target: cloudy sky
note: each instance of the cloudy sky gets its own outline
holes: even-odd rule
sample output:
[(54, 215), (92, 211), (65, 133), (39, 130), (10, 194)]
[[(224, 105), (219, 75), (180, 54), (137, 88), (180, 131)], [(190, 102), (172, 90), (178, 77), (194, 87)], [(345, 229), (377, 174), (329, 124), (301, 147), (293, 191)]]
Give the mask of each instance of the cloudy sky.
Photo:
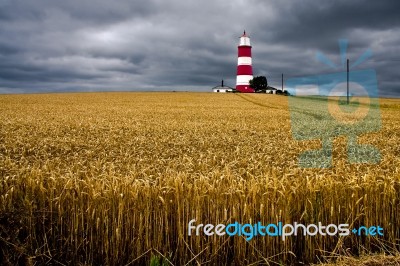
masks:
[[(353, 69), (376, 69), (380, 94), (384, 96), (400, 96), (400, 1), (346, 1), (234, 0), (144, 0), (72, 0), (66, 1), (44, 0), (0, 0), (0, 93), (60, 92), (69, 91), (124, 91), (147, 90), (179, 90), (208, 91), (223, 79), (227, 85), (235, 86), (238, 38), (244, 30), (250, 35), (253, 48), (253, 74), (267, 76), (270, 85), (280, 87), (281, 73), (287, 78), (341, 71), (338, 39), (348, 39), (348, 58), (354, 63), (366, 49), (372, 49), (373, 57)], [(324, 54), (340, 68), (334, 69), (315, 59), (318, 52)]]

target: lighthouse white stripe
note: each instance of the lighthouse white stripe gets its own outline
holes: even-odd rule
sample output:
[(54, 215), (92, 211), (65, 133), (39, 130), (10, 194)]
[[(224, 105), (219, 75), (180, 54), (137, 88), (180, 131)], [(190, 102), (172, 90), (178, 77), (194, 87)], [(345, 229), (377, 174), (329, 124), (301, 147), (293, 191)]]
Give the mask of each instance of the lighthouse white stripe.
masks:
[(236, 81), (236, 85), (247, 85), (249, 84), (249, 80), (253, 79), (253, 76), (251, 75), (238, 75)]
[(250, 57), (238, 57), (238, 65), (251, 65), (252, 63), (252, 58)]
[(247, 37), (242, 36), (240, 39), (240, 46), (250, 46), (250, 39), (251, 38)]

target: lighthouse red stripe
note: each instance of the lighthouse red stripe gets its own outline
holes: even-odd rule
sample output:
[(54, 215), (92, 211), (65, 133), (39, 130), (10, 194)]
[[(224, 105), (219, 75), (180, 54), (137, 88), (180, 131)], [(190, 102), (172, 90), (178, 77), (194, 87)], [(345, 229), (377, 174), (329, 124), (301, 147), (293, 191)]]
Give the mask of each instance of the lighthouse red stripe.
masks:
[(237, 75), (253, 75), (252, 66), (250, 65), (239, 65), (237, 68)]
[(246, 92), (248, 93), (252, 93), (254, 92), (254, 88), (253, 90), (249, 85), (237, 85), (236, 88), (238, 91), (246, 93)]
[(251, 57), (251, 46), (239, 46), (238, 49), (238, 57)]

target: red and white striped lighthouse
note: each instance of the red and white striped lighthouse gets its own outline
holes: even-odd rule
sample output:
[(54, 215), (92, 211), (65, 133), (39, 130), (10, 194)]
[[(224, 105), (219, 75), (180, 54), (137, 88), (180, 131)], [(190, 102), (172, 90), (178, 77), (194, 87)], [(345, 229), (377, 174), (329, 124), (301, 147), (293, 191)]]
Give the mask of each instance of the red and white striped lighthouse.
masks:
[(245, 30), (243, 34), (240, 38), (240, 42), (238, 48), (238, 63), (237, 70), (236, 89), (241, 92), (254, 92), (254, 90), (250, 87), (249, 82), (253, 78), (252, 63), (251, 51), (250, 38), (247, 36)]

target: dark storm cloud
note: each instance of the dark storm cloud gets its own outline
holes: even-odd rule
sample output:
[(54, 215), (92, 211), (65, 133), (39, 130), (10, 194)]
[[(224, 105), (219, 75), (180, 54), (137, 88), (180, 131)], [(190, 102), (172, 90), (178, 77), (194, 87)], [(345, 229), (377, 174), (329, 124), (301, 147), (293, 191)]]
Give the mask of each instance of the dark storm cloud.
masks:
[(400, 58), (399, 54), (400, 24), (399, 17), (400, 1), (266, 1), (262, 0), (202, 1), (155, 0), (143, 1), (76, 0), (70, 1), (39, 0), (35, 1), (9, 0), (0, 0), (0, 93), (64, 91), (139, 90), (195, 90), (208, 91), (223, 78), (230, 87), (235, 85), (236, 59), (238, 39), (244, 28), (250, 34), (253, 47), (254, 75), (267, 75), (270, 84), (280, 88), (281, 72), (285, 77), (318, 74), (335, 71), (315, 60), (316, 51), (323, 53), (335, 63), (340, 64), (338, 39), (345, 38), (349, 39), (348, 56), (353, 63), (368, 47), (373, 51), (373, 58), (363, 63), (360, 67), (376, 68), (381, 95), (400, 95), (398, 73)]
[(337, 71), (315, 60), (315, 54), (318, 50), (323, 53), (335, 63), (340, 65), (338, 39), (348, 39), (349, 45), (346, 56), (354, 63), (366, 49), (371, 49), (373, 53), (372, 59), (365, 61), (359, 68), (372, 68), (377, 70), (380, 91), (382, 96), (400, 95), (399, 85), (400, 81), (398, 74), (390, 75), (393, 70), (398, 69), (400, 65), (399, 47), (400, 19), (396, 14), (400, 7), (400, 2), (390, 1), (383, 2), (361, 1), (332, 1), (318, 2), (304, 1), (300, 4), (292, 5), (282, 5), (278, 7), (280, 19), (274, 19), (268, 28), (272, 30), (270, 34), (259, 37), (263, 46), (258, 58), (263, 58), (262, 70), (267, 73), (271, 73), (272, 81), (280, 82), (279, 72), (284, 73), (288, 76), (297, 76), (331, 72)]

